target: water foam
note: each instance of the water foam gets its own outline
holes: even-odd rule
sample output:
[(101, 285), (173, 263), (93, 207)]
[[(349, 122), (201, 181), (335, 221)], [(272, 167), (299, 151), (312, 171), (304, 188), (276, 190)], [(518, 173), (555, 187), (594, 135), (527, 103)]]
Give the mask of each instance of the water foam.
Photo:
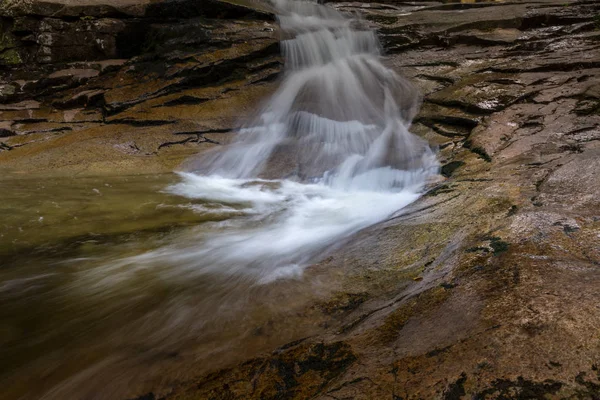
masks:
[[(384, 219), (417, 199), (427, 179), (437, 172), (438, 166), (434, 153), (424, 141), (409, 133), (408, 129), (421, 100), (412, 85), (382, 63), (381, 47), (374, 32), (363, 27), (363, 23), (340, 13), (333, 9), (310, 1), (274, 0), (284, 37), (282, 51), (285, 58), (285, 71), (281, 85), (253, 123), (240, 130), (237, 141), (229, 146), (201, 156), (193, 173), (180, 173), (181, 182), (166, 189), (171, 193), (209, 204), (211, 212), (241, 210), (225, 228), (206, 229), (194, 237), (127, 260), (128, 265), (169, 264), (179, 267), (170, 273), (184, 278), (190, 274), (255, 280), (261, 282), (299, 275), (307, 264), (337, 241)], [(206, 206), (199, 206), (197, 212), (206, 212)]]

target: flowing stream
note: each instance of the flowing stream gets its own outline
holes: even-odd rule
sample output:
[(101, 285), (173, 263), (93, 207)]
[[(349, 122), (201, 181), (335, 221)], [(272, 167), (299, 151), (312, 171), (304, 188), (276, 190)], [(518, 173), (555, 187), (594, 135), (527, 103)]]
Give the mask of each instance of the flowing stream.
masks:
[(187, 379), (183, 364), (192, 374), (214, 368), (315, 332), (316, 326), (299, 323), (300, 318), (310, 319), (303, 307), (328, 289), (327, 279), (312, 279), (308, 267), (350, 235), (382, 221), (417, 199), (428, 179), (439, 171), (434, 151), (407, 130), (419, 106), (420, 96), (408, 82), (384, 65), (377, 36), (361, 20), (309, 1), (277, 0), (273, 3), (280, 15), (285, 70), (278, 90), (259, 110), (254, 121), (240, 130), (235, 143), (198, 156), (191, 171), (175, 175), (130, 179), (125, 177), (35, 182), (19, 179), (7, 183), (0, 211), (8, 216), (0, 230), (0, 255), (9, 253), (0, 272), (0, 383), (4, 389), (0, 399), (123, 398), (176, 378)]
[(276, 0), (275, 4), (284, 37), (282, 44), (286, 70), (281, 87), (268, 101), (253, 124), (241, 129), (238, 140), (227, 148), (202, 157), (196, 164), (196, 173), (181, 173), (182, 182), (167, 189), (172, 193), (192, 199), (202, 199), (213, 210), (236, 209), (243, 217), (229, 222), (228, 228), (203, 238), (201, 246), (196, 243), (159, 250), (131, 260), (132, 266), (174, 259), (190, 273), (250, 278), (265, 283), (279, 278), (299, 275), (313, 257), (341, 238), (380, 221), (415, 200), (429, 177), (438, 171), (435, 155), (424, 141), (409, 133), (408, 128), (420, 102), (418, 94), (408, 82), (382, 64), (379, 44), (375, 32), (361, 27), (361, 21), (352, 19), (328, 7), (307, 1)]

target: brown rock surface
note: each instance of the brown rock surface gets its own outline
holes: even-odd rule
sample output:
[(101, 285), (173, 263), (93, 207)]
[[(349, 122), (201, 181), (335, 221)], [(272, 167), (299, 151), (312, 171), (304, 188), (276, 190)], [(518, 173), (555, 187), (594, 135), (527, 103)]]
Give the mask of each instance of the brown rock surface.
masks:
[[(257, 2), (206, 1), (201, 3), (188, 1), (62, 1), (6, 1), (0, 7), (5, 38), (18, 36), (0, 56), (9, 66), (0, 76), (0, 121), (3, 133), (0, 148), (0, 168), (25, 172), (50, 170), (60, 173), (109, 173), (116, 167), (135, 172), (171, 171), (190, 155), (221, 140), (204, 136), (229, 131), (252, 110), (254, 101), (271, 90), (271, 81), (280, 70), (277, 27), (266, 7)], [(19, 51), (18, 61), (1, 57), (12, 50)], [(126, 14), (135, 5), (136, 14)], [(114, 151), (132, 147), (135, 151)]]
[[(465, 4), (425, 2), (417, 6), (344, 3), (335, 6), (351, 11), (357, 8), (378, 25), (390, 52), (389, 63), (414, 79), (427, 95), (413, 129), (439, 145), (446, 180), (396, 218), (361, 233), (314, 270), (340, 271), (343, 283), (335, 299), (358, 298), (356, 302), (335, 300), (322, 310), (329, 316), (326, 333), (297, 345), (225, 370), (215, 371), (187, 385), (177, 386), (165, 399), (281, 398), (300, 399), (513, 399), (594, 399), (600, 397), (600, 294), (600, 234), (598, 161), (600, 132), (597, 87), (600, 77), (600, 55), (597, 29), (600, 6), (593, 2), (536, 2), (531, 1)], [(313, 353), (309, 346), (343, 346), (352, 353), (334, 375), (324, 375), (320, 366), (340, 359), (338, 355), (322, 356), (307, 373), (302, 362)], [(409, 43), (394, 45), (404, 36)]]
[[(195, 380), (167, 384), (141, 399), (597, 399), (600, 395), (600, 207), (600, 33), (600, 6), (596, 1), (527, 1), (453, 2), (436, 1), (332, 4), (339, 9), (362, 12), (377, 28), (389, 53), (388, 63), (420, 85), (426, 99), (412, 129), (439, 146), (445, 180), (398, 216), (362, 232), (307, 273), (327, 272), (337, 289), (328, 299), (315, 301), (305, 313), (294, 310), (293, 324), (312, 326), (317, 320), (321, 333), (262, 354), (243, 354), (223, 368), (218, 362), (199, 368)], [(0, 116), (0, 166), (3, 170), (102, 173), (119, 170), (155, 172), (173, 169), (187, 156), (228, 138), (224, 132), (233, 129), (273, 87), (272, 79), (280, 70), (274, 22), (249, 18), (212, 19), (203, 14), (171, 22), (144, 19), (143, 6), (135, 14), (155, 39), (125, 61), (101, 63), (120, 54), (102, 54), (93, 60), (32, 65), (31, 71), (9, 70), (2, 72)], [(111, 11), (98, 11), (99, 19), (117, 20)], [(19, 46), (3, 44), (5, 56)], [(22, 14), (12, 11), (11, 24)], [(47, 22), (61, 28), (64, 20)], [(184, 33), (194, 23), (191, 37)]]

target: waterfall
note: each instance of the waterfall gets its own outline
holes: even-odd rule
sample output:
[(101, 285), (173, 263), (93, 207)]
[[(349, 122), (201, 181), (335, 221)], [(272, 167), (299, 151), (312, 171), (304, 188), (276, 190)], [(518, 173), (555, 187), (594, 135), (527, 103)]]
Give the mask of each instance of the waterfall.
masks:
[(410, 133), (408, 129), (420, 103), (419, 94), (409, 82), (385, 66), (376, 34), (361, 21), (314, 2), (293, 0), (274, 0), (283, 36), (281, 48), (285, 59), (285, 69), (280, 87), (257, 113), (253, 122), (240, 130), (233, 144), (200, 156), (194, 172), (180, 173), (182, 181), (167, 189), (172, 193), (192, 199), (198, 212), (237, 213), (225, 222), (206, 226), (197, 236), (129, 260), (137, 266), (152, 263), (177, 265), (170, 275), (207, 274), (216, 277), (251, 279), (264, 282), (300, 274), (304, 267), (342, 238), (380, 221), (417, 199), (428, 178), (437, 173), (438, 165), (434, 153), (423, 140)]
[(386, 190), (420, 184), (435, 168), (435, 157), (425, 142), (408, 132), (408, 127), (418, 108), (420, 101), (419, 94), (410, 83), (382, 64), (381, 46), (374, 31), (361, 28), (361, 21), (353, 20), (330, 8), (308, 1), (276, 0), (275, 4), (284, 38), (281, 45), (285, 61), (285, 71), (282, 84), (253, 123), (239, 132), (239, 140), (227, 149), (203, 160), (200, 165), (200, 172), (232, 178), (250, 178), (265, 175), (269, 177), (294, 179), (300, 181), (321, 182), (341, 189), (364, 188)]

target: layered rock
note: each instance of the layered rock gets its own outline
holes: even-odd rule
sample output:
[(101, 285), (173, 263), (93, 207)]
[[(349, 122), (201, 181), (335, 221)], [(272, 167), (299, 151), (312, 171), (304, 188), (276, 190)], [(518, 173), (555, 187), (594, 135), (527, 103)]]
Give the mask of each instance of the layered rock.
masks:
[[(90, 172), (110, 171), (114, 163), (158, 170), (173, 169), (182, 159), (196, 151), (192, 143), (212, 143), (220, 141), (209, 135), (231, 130), (252, 108), (246, 105), (270, 90), (269, 83), (280, 71), (277, 27), (269, 10), (260, 4), (209, 0), (201, 2), (180, 0), (153, 2), (144, 0), (123, 2), (91, 1), (82, 2), (56, 1), (5, 2), (2, 6), (2, 31), (5, 44), (0, 56), (5, 69), (0, 75), (0, 121), (2, 125), (1, 156), (12, 169), (38, 167), (80, 172), (96, 165)], [(80, 145), (85, 142), (85, 157)], [(25, 156), (30, 160), (21, 167)], [(175, 144), (184, 145), (172, 151)]]
[[(600, 147), (598, 20), (600, 6), (595, 2), (521, 2), (372, 4), (341, 3), (334, 6), (349, 11), (357, 9), (377, 24), (390, 53), (389, 63), (418, 83), (427, 97), (413, 130), (439, 145), (445, 180), (402, 214), (359, 234), (352, 241), (313, 269), (343, 276), (342, 288), (327, 302), (316, 305), (326, 318), (325, 334), (301, 340), (243, 364), (205, 374), (192, 383), (174, 386), (164, 398), (325, 399), (462, 399), (551, 398), (594, 399), (600, 394), (600, 320), (598, 287), (600, 271), (599, 179), (596, 174)], [(314, 349), (337, 349), (320, 353)]]
[[(594, 1), (526, 1), (512, 2), (432, 2), (332, 3), (338, 9), (361, 12), (377, 28), (389, 54), (387, 62), (419, 85), (426, 98), (412, 129), (439, 147), (443, 180), (410, 208), (381, 225), (365, 230), (307, 273), (327, 272), (338, 289), (327, 301), (315, 301), (305, 313), (294, 312), (293, 324), (318, 324), (324, 333), (245, 359), (250, 350), (223, 370), (218, 363), (198, 368), (196, 380), (168, 384), (140, 398), (199, 399), (306, 399), (554, 398), (595, 399), (600, 391), (600, 339), (599, 332), (600, 234), (598, 160), (600, 153), (600, 106), (599, 5)], [(2, 72), (0, 116), (0, 165), (7, 170), (76, 172), (172, 170), (185, 156), (229, 139), (226, 133), (253, 111), (258, 101), (271, 90), (279, 69), (276, 26), (265, 8), (227, 4), (220, 15), (175, 11), (189, 2), (91, 2), (76, 6), (54, 1), (28, 8), (10, 7), (3, 20), (5, 64), (29, 63)], [(44, 60), (46, 37), (87, 27), (107, 37), (107, 54), (83, 40), (73, 47), (85, 48), (66, 59)], [(255, 337), (276, 336), (280, 321), (257, 327)], [(139, 39), (118, 42), (120, 28), (140, 33)], [(19, 18), (36, 20), (39, 25), (15, 30)], [(44, 21), (56, 27), (49, 36), (39, 28)], [(47, 15), (35, 8), (52, 4)]]

